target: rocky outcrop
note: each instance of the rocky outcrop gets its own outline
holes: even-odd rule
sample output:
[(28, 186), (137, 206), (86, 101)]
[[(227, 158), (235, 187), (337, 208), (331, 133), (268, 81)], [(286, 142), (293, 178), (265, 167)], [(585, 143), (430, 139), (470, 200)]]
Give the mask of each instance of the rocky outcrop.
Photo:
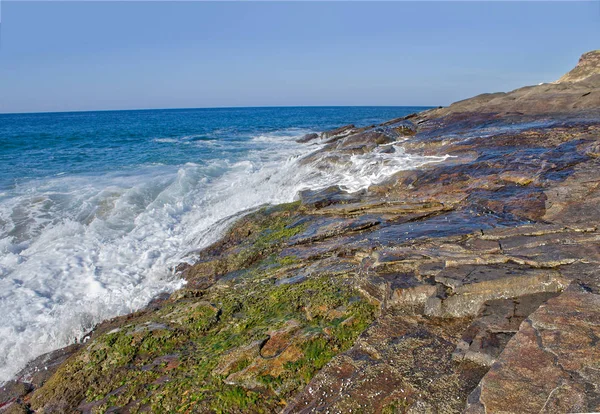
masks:
[(562, 77), (557, 82), (524, 87), (507, 93), (488, 93), (454, 103), (446, 108), (442, 108), (429, 112), (428, 117), (441, 118), (453, 114), (476, 112), (480, 114), (488, 113), (522, 115), (536, 114), (571, 113), (586, 110), (593, 110), (597, 111), (600, 106), (600, 51), (596, 50), (583, 54), (576, 67)]
[(600, 86), (594, 74), (578, 79), (594, 67), (594, 54), (585, 57), (568, 81), (521, 89), (507, 94), (487, 95), (364, 129), (348, 126), (303, 139), (309, 145), (318, 138), (323, 147), (301, 161), (322, 169), (354, 157), (392, 154), (397, 144), (414, 157), (435, 156), (428, 165), (400, 172), (367, 190), (350, 193), (339, 187), (301, 192), (299, 202), (261, 209), (238, 219), (221, 240), (197, 254), (195, 263), (177, 268), (188, 282), (184, 289), (138, 313), (104, 323), (50, 375), (33, 384), (25, 377), (0, 394), (4, 408), (54, 412), (323, 412), (421, 413), (426, 412), (542, 412), (593, 411), (598, 405), (597, 304), (600, 293), (600, 100)]

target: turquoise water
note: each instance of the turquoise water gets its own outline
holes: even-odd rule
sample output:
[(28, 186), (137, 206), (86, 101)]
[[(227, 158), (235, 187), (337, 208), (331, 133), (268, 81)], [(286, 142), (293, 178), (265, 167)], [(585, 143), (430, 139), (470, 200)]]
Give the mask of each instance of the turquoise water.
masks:
[(171, 270), (183, 260), (189, 260), (188, 253), (215, 241), (235, 215), (264, 204), (293, 201), (299, 190), (339, 184), (351, 190), (363, 188), (400, 170), (418, 165), (400, 151), (377, 160), (353, 156), (346, 164), (325, 169), (297, 163), (302, 157), (319, 148), (319, 144), (299, 144), (294, 141), (306, 133), (322, 131), (350, 123), (360, 126), (374, 124), (425, 109), (416, 107), (317, 107), (297, 108), (194, 109), (0, 115), (0, 298), (0, 382), (9, 379), (30, 359), (79, 339), (99, 321), (141, 308), (156, 294), (178, 288), (182, 283)]

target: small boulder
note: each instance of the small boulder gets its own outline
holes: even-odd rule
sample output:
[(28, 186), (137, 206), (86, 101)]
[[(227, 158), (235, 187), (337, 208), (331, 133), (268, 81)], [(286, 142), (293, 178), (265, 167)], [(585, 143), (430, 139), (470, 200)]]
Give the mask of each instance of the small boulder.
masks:
[(303, 137), (296, 140), (297, 143), (307, 143), (314, 140), (319, 138), (319, 134), (315, 133), (310, 133), (303, 136)]
[(351, 124), (349, 125), (343, 126), (333, 130), (323, 132), (322, 135), (323, 139), (327, 139), (335, 137), (348, 135), (353, 132), (356, 128), (355, 129), (355, 125)]

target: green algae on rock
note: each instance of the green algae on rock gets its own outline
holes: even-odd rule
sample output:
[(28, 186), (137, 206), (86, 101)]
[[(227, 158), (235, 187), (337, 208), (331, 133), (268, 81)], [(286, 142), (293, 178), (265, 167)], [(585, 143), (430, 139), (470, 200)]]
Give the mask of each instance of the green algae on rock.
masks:
[[(31, 408), (49, 411), (77, 409), (82, 411), (99, 412), (119, 408), (129, 412), (146, 411), (160, 411), (271, 412), (282, 405), (291, 394), (300, 389), (336, 354), (350, 348), (357, 336), (374, 320), (376, 308), (363, 299), (348, 279), (313, 275), (301, 282), (278, 284), (275, 275), (295, 262), (294, 258), (284, 257), (279, 260), (269, 257), (260, 261), (237, 258), (254, 256), (258, 244), (262, 254), (275, 251), (277, 246), (296, 232), (279, 215), (281, 209), (276, 209), (268, 221), (269, 225), (258, 230), (248, 253), (237, 248), (230, 254), (238, 256), (235, 260), (223, 259), (234, 264), (236, 272), (249, 263), (253, 265), (244, 269), (233, 279), (217, 283), (203, 291), (190, 295), (175, 294), (156, 311), (148, 312), (114, 325), (118, 327), (95, 337), (77, 354), (64, 364), (48, 382), (31, 397)], [(277, 332), (291, 325), (293, 329), (283, 339)], [(265, 210), (254, 216), (264, 220)]]

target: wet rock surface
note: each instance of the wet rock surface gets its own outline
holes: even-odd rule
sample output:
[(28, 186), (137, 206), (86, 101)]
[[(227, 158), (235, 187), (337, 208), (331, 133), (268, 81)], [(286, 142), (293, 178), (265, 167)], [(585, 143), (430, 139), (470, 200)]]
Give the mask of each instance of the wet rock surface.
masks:
[(88, 341), (38, 379), (22, 378), (7, 385), (0, 394), (0, 409), (46, 412), (331, 412), (415, 413), (466, 412), (554, 413), (599, 410), (600, 358), (597, 347), (600, 283), (600, 87), (593, 53), (568, 77), (555, 84), (525, 88), (506, 94), (487, 95), (364, 129), (350, 125), (301, 139), (308, 145), (318, 142), (321, 148), (301, 161), (322, 168), (359, 156), (374, 156), (377, 162), (388, 162), (398, 149), (414, 157), (436, 157), (418, 168), (399, 172), (367, 190), (350, 193), (339, 187), (302, 192), (297, 203), (263, 208), (239, 219), (218, 242), (198, 253), (194, 264), (183, 264), (177, 269), (188, 282), (185, 288), (140, 312), (105, 322), (95, 330)]

